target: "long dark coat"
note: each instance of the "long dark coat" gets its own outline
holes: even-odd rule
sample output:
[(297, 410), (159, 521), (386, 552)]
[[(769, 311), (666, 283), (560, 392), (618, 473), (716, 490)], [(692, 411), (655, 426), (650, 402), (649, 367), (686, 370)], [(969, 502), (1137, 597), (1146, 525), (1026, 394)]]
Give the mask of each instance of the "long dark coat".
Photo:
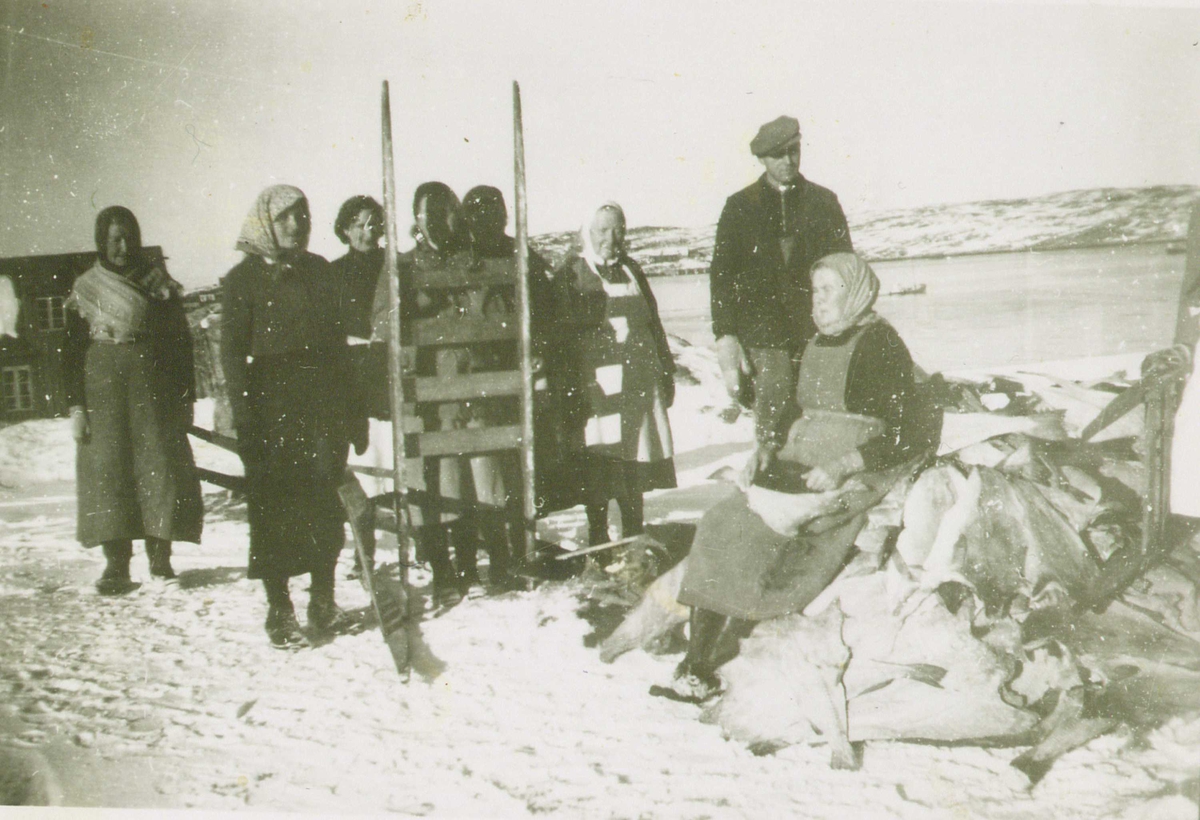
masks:
[[(710, 273), (711, 305), (714, 336), (736, 335), (744, 348), (782, 349), (797, 354), (816, 329), (811, 320), (812, 300), (810, 271), (814, 262), (829, 253), (853, 250), (845, 216), (835, 193), (802, 177), (784, 197), (763, 178), (729, 197), (719, 218)], [(786, 260), (781, 242), (785, 238), (793, 247)], [(786, 225), (784, 215), (785, 200), (787, 209)]]
[(204, 521), (200, 487), (188, 438), (195, 396), (192, 340), (181, 300), (176, 295), (167, 300), (150, 300), (143, 326), (135, 341), (120, 344), (93, 340), (90, 325), (75, 310), (68, 310), (63, 358), (68, 405), (86, 407), (90, 428), (90, 438), (77, 446), (76, 466), (78, 506), (77, 539), (87, 548), (109, 541), (152, 537), (170, 541), (199, 542)]
[(351, 396), (346, 340), (338, 303), (338, 286), (324, 258), (306, 253), (283, 269), (267, 264), (261, 257), (249, 255), (222, 279), (222, 356), (241, 455), (246, 471), (250, 530), (249, 578), (285, 577), (312, 572), (334, 561), (344, 542), (344, 517), (336, 492), (346, 470)]

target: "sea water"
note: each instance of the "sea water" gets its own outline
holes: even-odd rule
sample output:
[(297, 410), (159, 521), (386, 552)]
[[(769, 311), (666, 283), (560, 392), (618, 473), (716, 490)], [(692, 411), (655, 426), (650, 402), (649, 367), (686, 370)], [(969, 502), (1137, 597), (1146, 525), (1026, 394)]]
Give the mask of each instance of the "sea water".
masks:
[[(896, 327), (919, 365), (929, 372), (1146, 352), (1171, 344), (1185, 256), (1169, 252), (1164, 242), (1106, 248), (989, 254), (872, 262), (885, 292), (925, 284), (924, 294), (881, 296), (876, 309)], [(696, 345), (712, 345), (707, 274), (653, 278), (651, 282), (666, 329)]]

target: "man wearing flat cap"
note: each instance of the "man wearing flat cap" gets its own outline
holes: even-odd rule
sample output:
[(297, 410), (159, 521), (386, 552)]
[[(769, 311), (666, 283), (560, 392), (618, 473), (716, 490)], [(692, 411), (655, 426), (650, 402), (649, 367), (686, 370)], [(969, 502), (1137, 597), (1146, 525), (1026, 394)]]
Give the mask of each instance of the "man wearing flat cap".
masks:
[(822, 257), (833, 252), (852, 250), (847, 221), (835, 194), (800, 175), (800, 131), (797, 119), (785, 115), (762, 126), (749, 146), (766, 171), (756, 182), (728, 198), (718, 224), (710, 273), (711, 309), (719, 359), (727, 390), (735, 400), (746, 396), (752, 386), (760, 460), (780, 448), (793, 407), (796, 382), (795, 362), (815, 330), (812, 320), (811, 265)]

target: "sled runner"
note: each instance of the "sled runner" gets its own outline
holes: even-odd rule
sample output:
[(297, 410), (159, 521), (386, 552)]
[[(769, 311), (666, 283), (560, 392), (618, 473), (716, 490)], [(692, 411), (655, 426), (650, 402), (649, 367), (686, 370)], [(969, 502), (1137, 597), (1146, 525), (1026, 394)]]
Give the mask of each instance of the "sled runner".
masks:
[(1147, 355), (1141, 366), (1142, 378), (1111, 401), (1081, 433), (1081, 438), (1086, 441), (1140, 405), (1144, 405), (1144, 423), (1142, 439), (1143, 460), (1147, 481), (1142, 503), (1142, 530), (1140, 542), (1121, 549), (1105, 562), (1101, 575), (1090, 594), (1088, 603), (1099, 611), (1152, 565), (1163, 558), (1171, 545), (1166, 543), (1165, 530), (1170, 501), (1170, 457), (1175, 415), (1191, 365), (1189, 352), (1180, 345)]

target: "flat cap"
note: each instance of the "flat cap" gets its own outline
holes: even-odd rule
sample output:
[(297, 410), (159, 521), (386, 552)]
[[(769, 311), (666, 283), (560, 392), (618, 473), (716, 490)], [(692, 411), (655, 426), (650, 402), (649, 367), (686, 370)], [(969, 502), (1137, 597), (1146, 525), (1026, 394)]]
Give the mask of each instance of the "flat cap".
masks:
[(750, 143), (750, 149), (755, 156), (765, 156), (781, 149), (800, 136), (799, 122), (796, 118), (785, 115), (761, 126), (756, 135)]

